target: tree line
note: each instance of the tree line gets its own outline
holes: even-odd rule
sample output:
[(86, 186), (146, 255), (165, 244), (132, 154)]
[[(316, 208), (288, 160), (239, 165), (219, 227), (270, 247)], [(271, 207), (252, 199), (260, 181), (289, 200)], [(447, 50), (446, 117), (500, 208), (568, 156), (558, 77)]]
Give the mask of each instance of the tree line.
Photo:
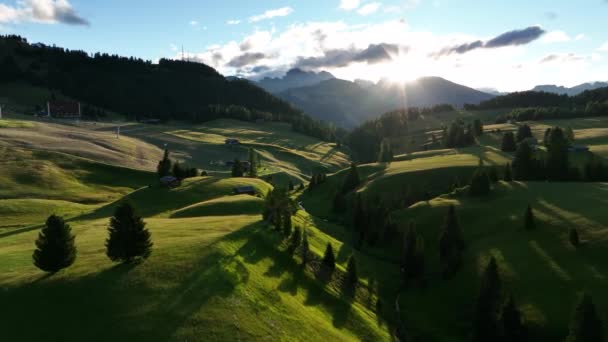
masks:
[(21, 36), (0, 36), (0, 82), (25, 81), (35, 86), (44, 87), (94, 106), (126, 115), (132, 119), (154, 118), (164, 120), (174, 119), (201, 122), (223, 117), (229, 117), (253, 121), (260, 119), (290, 123), (296, 131), (328, 141), (335, 138), (336, 128), (319, 121), (314, 120), (284, 101), (272, 95), (248, 81), (226, 79), (214, 69), (202, 63), (162, 59), (157, 64), (137, 58), (98, 53), (90, 55), (85, 52), (38, 44), (30, 44)]

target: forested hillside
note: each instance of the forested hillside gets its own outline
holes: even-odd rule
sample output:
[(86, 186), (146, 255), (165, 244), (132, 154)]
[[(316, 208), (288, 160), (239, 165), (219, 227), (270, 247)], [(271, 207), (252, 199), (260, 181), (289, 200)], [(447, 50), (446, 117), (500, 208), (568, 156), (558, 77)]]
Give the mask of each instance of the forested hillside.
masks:
[(85, 52), (29, 43), (23, 38), (16, 36), (4, 36), (0, 40), (0, 82), (26, 82), (32, 85), (47, 88), (91, 105), (138, 119), (144, 118), (173, 119), (203, 122), (222, 117), (230, 117), (245, 120), (262, 119), (292, 123), (296, 130), (330, 141), (334, 135), (328, 127), (307, 117), (304, 113), (247, 81), (235, 80), (229, 81), (214, 69), (205, 64), (162, 59), (157, 64), (139, 59), (99, 53), (90, 56)]

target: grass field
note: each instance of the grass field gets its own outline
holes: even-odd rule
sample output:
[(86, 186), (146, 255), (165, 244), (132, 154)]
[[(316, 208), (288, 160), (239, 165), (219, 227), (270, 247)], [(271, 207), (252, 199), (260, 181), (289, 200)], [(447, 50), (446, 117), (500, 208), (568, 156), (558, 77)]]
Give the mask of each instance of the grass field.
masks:
[[(514, 293), (534, 340), (555, 341), (562, 339), (567, 333), (568, 322), (578, 293), (585, 289), (592, 294), (600, 312), (608, 313), (608, 299), (605, 288), (608, 284), (608, 265), (602, 255), (608, 244), (608, 231), (604, 223), (608, 221), (608, 214), (602, 209), (608, 190), (607, 184), (557, 183), (501, 183), (489, 198), (480, 199), (444, 196), (393, 214), (400, 221), (414, 220), (426, 241), (427, 268), (431, 271), (429, 289), (404, 291), (401, 298), (404, 308), (417, 308), (412, 313), (405, 310), (404, 319), (424, 341), (441, 341), (464, 340), (469, 333), (473, 312), (472, 301), (476, 298), (481, 270), (491, 254), (496, 257), (507, 291)], [(439, 276), (437, 241), (440, 229), (450, 204), (455, 204), (467, 245), (464, 268), (456, 277), (448, 281), (441, 280)], [(536, 231), (523, 231), (523, 214), (528, 203), (534, 207), (538, 226)], [(569, 228), (577, 228), (584, 243), (577, 250), (568, 243)]]

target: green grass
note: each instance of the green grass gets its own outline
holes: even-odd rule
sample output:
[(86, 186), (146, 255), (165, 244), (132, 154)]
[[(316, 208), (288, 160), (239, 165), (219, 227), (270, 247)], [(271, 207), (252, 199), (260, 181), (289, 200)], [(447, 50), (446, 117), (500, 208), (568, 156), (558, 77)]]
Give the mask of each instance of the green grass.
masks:
[[(416, 308), (415, 312), (405, 311), (404, 318), (423, 340), (436, 341), (464, 340), (470, 331), (470, 323), (473, 318), (472, 303), (477, 294), (480, 273), (490, 254), (496, 256), (507, 291), (513, 292), (535, 340), (558, 340), (566, 336), (569, 318), (578, 292), (586, 288), (591, 293), (601, 312), (605, 313), (608, 303), (605, 288), (608, 283), (608, 266), (603, 255), (608, 243), (608, 231), (604, 224), (608, 219), (608, 214), (602, 209), (608, 189), (605, 184), (579, 183), (501, 183), (490, 197), (482, 199), (441, 197), (395, 213), (395, 219), (401, 222), (414, 220), (426, 241), (427, 267), (430, 273), (430, 287), (425, 290), (404, 291), (401, 298), (403, 307)], [(437, 245), (439, 230), (450, 204), (455, 204), (467, 245), (464, 268), (451, 280), (441, 280), (437, 273), (439, 269)], [(523, 214), (528, 202), (534, 207), (539, 229), (530, 232), (523, 230)], [(568, 243), (568, 230), (577, 227), (584, 243), (577, 250)]]

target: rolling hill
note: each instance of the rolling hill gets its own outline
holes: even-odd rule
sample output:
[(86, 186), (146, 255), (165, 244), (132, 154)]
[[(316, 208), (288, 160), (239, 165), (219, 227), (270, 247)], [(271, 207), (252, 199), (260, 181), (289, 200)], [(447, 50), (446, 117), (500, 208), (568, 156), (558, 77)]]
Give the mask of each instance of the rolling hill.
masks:
[(575, 86), (571, 87), (558, 86), (554, 85), (540, 85), (533, 88), (532, 91), (539, 91), (553, 93), (562, 95), (563, 94), (570, 96), (575, 96), (587, 90), (592, 90), (605, 87), (608, 87), (608, 82), (591, 82), (585, 83)]

